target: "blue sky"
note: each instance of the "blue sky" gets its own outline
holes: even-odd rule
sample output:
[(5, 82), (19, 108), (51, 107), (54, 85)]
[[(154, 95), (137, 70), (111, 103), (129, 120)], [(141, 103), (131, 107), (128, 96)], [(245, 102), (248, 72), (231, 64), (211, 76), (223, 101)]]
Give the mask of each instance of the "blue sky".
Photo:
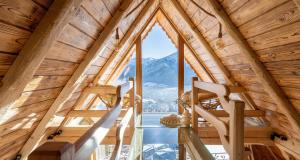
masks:
[(170, 40), (167, 36), (166, 34), (158, 24), (155, 24), (151, 31), (148, 33), (147, 37), (143, 40), (142, 49), (143, 58), (149, 58), (149, 57), (158, 59), (164, 57), (173, 53), (177, 51), (177, 49)]

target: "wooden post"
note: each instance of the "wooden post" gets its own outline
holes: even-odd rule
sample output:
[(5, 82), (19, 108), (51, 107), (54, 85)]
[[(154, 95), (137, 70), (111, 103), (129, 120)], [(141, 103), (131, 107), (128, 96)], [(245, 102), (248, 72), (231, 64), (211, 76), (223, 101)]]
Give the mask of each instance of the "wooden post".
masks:
[(233, 160), (240, 160), (244, 159), (244, 109), (245, 105), (244, 102), (238, 101), (230, 101), (231, 111), (230, 112), (230, 122), (229, 130), (230, 130), (229, 134), (230, 154), (230, 159)]
[(136, 41), (136, 94), (141, 98), (139, 102), (137, 102), (137, 113), (140, 114), (142, 113), (142, 41), (141, 36), (139, 36)]
[[(183, 38), (179, 35), (178, 36), (178, 97), (180, 98), (184, 92), (184, 42)], [(179, 113), (183, 113), (184, 108), (178, 103), (178, 111)]]
[(198, 80), (198, 78), (197, 77), (193, 77), (192, 80), (192, 127), (195, 132), (198, 133), (198, 115), (195, 109), (196, 105), (198, 105), (198, 96), (199, 90), (198, 88), (194, 86), (194, 82)]

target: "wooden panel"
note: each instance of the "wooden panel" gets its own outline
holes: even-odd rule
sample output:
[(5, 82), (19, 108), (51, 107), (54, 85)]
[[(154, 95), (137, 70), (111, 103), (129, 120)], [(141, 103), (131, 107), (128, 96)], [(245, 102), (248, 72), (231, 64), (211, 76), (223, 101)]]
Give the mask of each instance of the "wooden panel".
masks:
[(0, 2), (1, 9), (0, 7), (0, 20), (9, 24), (13, 24), (21, 28), (24, 28), (33, 31), (45, 13), (47, 11), (35, 3), (31, 0), (4, 0)]
[(248, 41), (252, 48), (256, 49), (254, 50), (259, 50), (271, 47), (279, 46), (280, 45), (284, 45), (290, 43), (296, 42), (300, 40), (300, 34), (298, 34), (300, 31), (300, 22), (295, 22), (295, 23), (279, 28), (255, 37), (248, 39)]
[(78, 64), (77, 64), (70, 62), (66, 62), (54, 60), (51, 60), (45, 59), (40, 66), (36, 72), (35, 75), (44, 75), (42, 76), (49, 75), (64, 75), (71, 76), (76, 68), (77, 68)]
[(45, 57), (48, 59), (52, 59), (64, 61), (73, 62), (78, 63), (82, 61), (87, 52), (84, 50), (82, 50), (60, 42), (56, 42), (52, 48), (51, 46), (51, 48), (48, 55)]
[[(14, 26), (6, 24), (2, 22), (0, 22), (0, 40), (2, 43), (0, 43), (0, 51), (6, 52), (17, 53), (20, 51), (26, 41), (29, 37), (31, 33), (30, 32), (23, 29), (18, 28)], [(6, 43), (3, 43), (4, 41)]]
[(94, 18), (95, 19), (103, 26), (105, 26), (105, 25), (111, 17), (111, 15), (106, 7), (102, 1), (103, 0), (84, 0), (82, 4), (83, 8), (85, 8)]
[(93, 39), (84, 33), (70, 25), (67, 25), (62, 33), (58, 39), (58, 41), (65, 43), (74, 47), (77, 48), (84, 50), (88, 50), (90, 46), (91, 46), (94, 41)]
[(264, 62), (276, 61), (293, 60), (300, 59), (300, 43), (298, 42), (294, 42), (296, 43), (292, 43), (285, 45), (277, 46), (270, 48), (265, 49), (257, 51), (256, 53), (257, 53), (261, 61)]
[(231, 20), (235, 23), (236, 26), (239, 26), (252, 19), (265, 13), (275, 7), (288, 0), (252, 0), (250, 1), (249, 1), (233, 13), (230, 16)]
[(98, 35), (101, 31), (103, 28), (94, 18), (90, 16), (88, 12), (87, 12), (85, 8), (81, 7), (80, 8), (72, 19), (71, 18), (70, 25), (71, 23), (74, 27), (75, 26), (83, 32), (92, 37), (95, 39), (96, 39)]
[(289, 2), (282, 5), (259, 17), (258, 17), (251, 21), (239, 27), (240, 30), (246, 39), (247, 38), (252, 37), (265, 32), (294, 22), (299, 20), (300, 18), (300, 13), (298, 7), (291, 1), (289, 1)]

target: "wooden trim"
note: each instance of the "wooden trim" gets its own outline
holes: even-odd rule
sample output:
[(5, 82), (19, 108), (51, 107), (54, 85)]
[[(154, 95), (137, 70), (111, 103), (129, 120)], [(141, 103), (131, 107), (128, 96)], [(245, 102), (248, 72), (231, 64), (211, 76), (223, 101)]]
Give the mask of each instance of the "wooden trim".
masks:
[(105, 48), (106, 42), (110, 39), (112, 34), (115, 30), (122, 18), (126, 14), (126, 10), (132, 5), (133, 0), (124, 0), (121, 5), (100, 34), (97, 39), (91, 47), (86, 56), (75, 71), (59, 95), (51, 106), (30, 137), (21, 150), (20, 153), (22, 156), (22, 158), (25, 158), (32, 152), (39, 142), (46, 129), (46, 126), (54, 114), (59, 110), (81, 83), (85, 78), (84, 74), (93, 63), (93, 62), (101, 51)]
[[(178, 36), (178, 98), (180, 98), (184, 92), (184, 42), (183, 38), (179, 35)], [(184, 108), (180, 104), (179, 102), (178, 105), (178, 111), (179, 113), (183, 113)]]
[(231, 108), (230, 117), (230, 122), (229, 120), (230, 126), (229, 125), (230, 131), (229, 140), (230, 148), (230, 159), (233, 160), (240, 160), (244, 159), (244, 109), (245, 105), (243, 102), (239, 101), (230, 101)]
[(136, 94), (141, 98), (139, 102), (137, 102), (137, 113), (140, 114), (142, 113), (142, 42), (141, 35), (137, 38), (136, 43)]
[(275, 102), (279, 108), (283, 111), (296, 132), (300, 132), (300, 117), (298, 113), (286, 96), (283, 91), (278, 85), (271, 75), (267, 70), (264, 65), (259, 59), (254, 50), (250, 47), (248, 43), (238, 29), (233, 23), (228, 15), (221, 5), (219, 4), (217, 0), (205, 0), (210, 8), (213, 12), (217, 18), (227, 31), (230, 36), (240, 48), (241, 52), (247, 61), (251, 66), (252, 69), (255, 73), (258, 80), (263, 86), (265, 90)]
[(5, 112), (5, 109), (17, 99), (21, 94), (26, 86), (32, 79), (36, 71), (48, 53), (50, 49), (54, 44), (56, 40), (63, 31), (65, 27), (68, 23), (71, 18), (77, 11), (80, 7), (82, 0), (55, 0), (46, 14), (40, 22), (33, 33), (27, 41), (23, 48), (12, 65), (9, 69), (5, 76), (0, 83), (0, 98), (1, 96), (0, 107), (1, 111), (0, 113)]
[[(218, 68), (224, 76), (228, 84), (229, 82), (229, 85), (236, 85), (237, 83), (233, 78), (230, 73), (227, 69), (223, 64), (220, 59), (214, 51), (213, 49), (202, 34), (194, 23), (189, 17), (185, 11), (182, 7), (177, 1), (178, 0), (171, 0), (172, 3), (178, 11), (183, 18), (190, 26), (196, 35), (197, 39), (198, 39), (201, 46), (208, 55), (215, 63)], [(241, 98), (253, 109), (257, 109), (257, 107), (252, 99), (245, 93), (240, 93)]]

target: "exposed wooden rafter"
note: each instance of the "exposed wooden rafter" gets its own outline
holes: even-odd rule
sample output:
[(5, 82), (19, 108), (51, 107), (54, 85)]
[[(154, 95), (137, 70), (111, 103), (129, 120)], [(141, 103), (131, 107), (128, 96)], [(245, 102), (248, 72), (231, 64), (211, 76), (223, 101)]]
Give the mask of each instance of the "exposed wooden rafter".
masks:
[(205, 0), (208, 4), (210, 8), (221, 23), (227, 31), (227, 33), (231, 36), (235, 43), (240, 47), (241, 53), (245, 58), (251, 66), (252, 70), (255, 72), (256, 76), (266, 91), (275, 102), (279, 108), (281, 108), (287, 117), (289, 121), (295, 130), (296, 132), (300, 132), (300, 117), (293, 105), (288, 99), (281, 88), (278, 85), (271, 75), (267, 70), (261, 61), (260, 61), (255, 52), (250, 46), (236, 26), (235, 26), (226, 12), (217, 0)]
[(64, 28), (69, 22), (71, 18), (76, 12), (80, 6), (82, 0), (57, 0), (53, 2), (53, 3), (47, 13), (41, 21), (22, 49), (14, 62), (8, 71), (0, 84), (0, 95), (1, 99), (0, 104), (0, 113), (4, 114), (6, 109), (20, 96), (26, 86), (32, 79), (36, 71), (61, 33), (63, 32)]
[(126, 13), (126, 10), (130, 7), (134, 0), (124, 0), (118, 9), (108, 23), (97, 39), (91, 47), (88, 52), (84, 60), (80, 64), (59, 95), (49, 109), (34, 131), (21, 150), (20, 153), (22, 155), (22, 159), (25, 159), (33, 150), (37, 145), (41, 139), (46, 129), (46, 126), (53, 116), (63, 105), (76, 89), (85, 77), (84, 75), (88, 68), (93, 64), (93, 60), (95, 60), (98, 55), (105, 47), (106, 43), (111, 36), (115, 30), (119, 23)]

